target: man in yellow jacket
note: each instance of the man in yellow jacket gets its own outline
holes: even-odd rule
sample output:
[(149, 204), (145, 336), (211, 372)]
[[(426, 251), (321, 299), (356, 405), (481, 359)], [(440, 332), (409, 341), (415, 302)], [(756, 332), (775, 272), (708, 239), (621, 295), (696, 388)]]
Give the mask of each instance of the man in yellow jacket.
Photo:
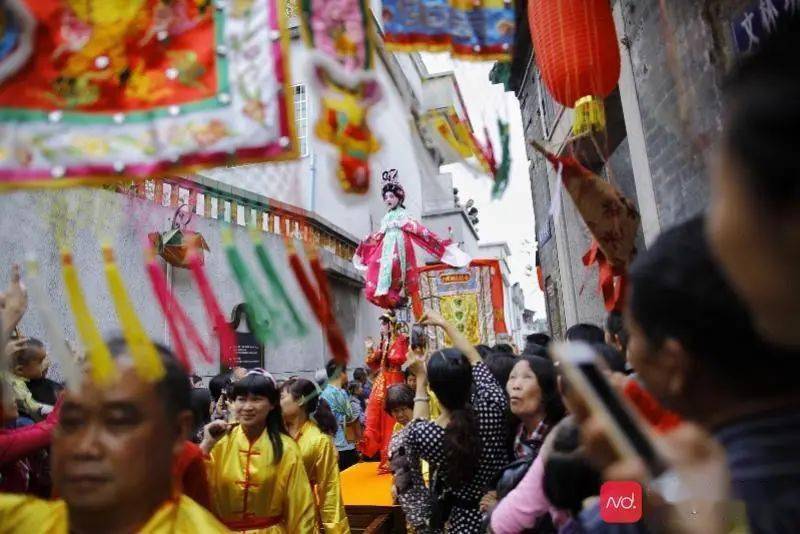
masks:
[(0, 533), (87, 534), (115, 532), (157, 534), (170, 532), (213, 533), (228, 531), (210, 512), (179, 492), (173, 479), (173, 467), (191, 427), (189, 378), (166, 348), (157, 347), (167, 372), (163, 378), (155, 382), (144, 380), (137, 374), (124, 340), (113, 340), (107, 344), (117, 366), (116, 378), (104, 387), (93, 383), (87, 373), (80, 388), (65, 392), (58, 424), (52, 440), (52, 477), (59, 500), (46, 501), (23, 495), (0, 495)]

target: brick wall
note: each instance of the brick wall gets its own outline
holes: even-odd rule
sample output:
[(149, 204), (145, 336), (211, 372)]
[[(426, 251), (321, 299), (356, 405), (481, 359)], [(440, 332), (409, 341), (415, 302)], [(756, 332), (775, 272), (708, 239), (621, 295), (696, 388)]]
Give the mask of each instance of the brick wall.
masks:
[[(623, 55), (623, 61), (631, 61), (635, 87), (621, 87), (620, 91), (634, 91), (640, 109), (646, 155), (649, 163), (657, 214), (661, 228), (667, 228), (705, 210), (710, 197), (705, 165), (710, 146), (721, 130), (722, 93), (721, 88), (725, 73), (735, 61), (729, 21), (751, 0), (669, 0), (663, 12), (660, 0), (616, 0), (622, 10), (625, 40), (631, 56)], [(567, 197), (558, 224), (562, 226), (563, 236), (559, 244), (566, 249), (559, 254), (555, 229), (550, 240), (541, 241), (551, 199), (548, 184), (548, 170), (543, 160), (529, 147), (530, 175), (543, 272), (556, 287), (551, 293), (558, 302), (548, 302), (551, 325), (557, 336), (565, 327), (565, 299), (570, 299), (575, 311), (570, 322), (581, 321), (600, 322), (605, 314), (598, 295), (596, 269), (587, 272), (580, 261), (590, 241), (587, 230)], [(521, 79), (522, 84), (517, 90), (526, 138), (547, 139), (539, 117), (534, 65)], [(603, 174), (629, 198), (636, 202), (637, 195), (627, 138), (611, 154)], [(645, 249), (641, 228), (637, 240), (637, 250)], [(572, 288), (563, 288), (562, 279), (571, 280)], [(552, 145), (558, 145), (562, 139), (552, 139)]]

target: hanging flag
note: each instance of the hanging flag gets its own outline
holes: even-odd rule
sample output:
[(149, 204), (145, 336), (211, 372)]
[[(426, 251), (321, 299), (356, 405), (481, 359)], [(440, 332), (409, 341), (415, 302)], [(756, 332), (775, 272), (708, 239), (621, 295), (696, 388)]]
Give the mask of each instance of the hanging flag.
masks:
[(494, 183), (492, 189), (492, 198), (496, 200), (502, 197), (507, 187), (510, 178), (511, 160), (509, 123), (498, 118), (498, 126), (501, 148), (501, 160), (499, 165), (497, 165), (494, 175)]
[[(0, 35), (0, 188), (33, 187), (58, 187), (173, 175), (205, 167), (296, 158), (298, 154), (288, 53), (290, 46), (283, 1), (272, 0), (216, 2), (191, 0), (40, 0), (23, 2), (15, 1), (0, 9), (9, 23)], [(7, 43), (11, 52), (3, 54)]]
[(306, 44), (339, 63), (348, 71), (371, 69), (373, 65), (373, 46), (369, 34), (370, 13), (367, 3), (363, 0), (296, 0), (300, 3), (301, 25), (302, 31)]
[(387, 50), (398, 52), (450, 52), (453, 58), (472, 61), (510, 61), (515, 32), (514, 2), (503, 0), (383, 0), (382, 14), (385, 46)]

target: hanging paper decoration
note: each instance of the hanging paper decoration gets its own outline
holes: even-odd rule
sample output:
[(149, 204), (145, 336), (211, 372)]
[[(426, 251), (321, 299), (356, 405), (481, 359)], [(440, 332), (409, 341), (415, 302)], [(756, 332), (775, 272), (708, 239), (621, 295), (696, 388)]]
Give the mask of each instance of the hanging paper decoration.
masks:
[(253, 232), (251, 236), (255, 244), (255, 252), (259, 263), (267, 279), (267, 287), (271, 292), (267, 298), (277, 306), (282, 306), (283, 310), (278, 312), (273, 320), (276, 330), (280, 333), (279, 337), (289, 336), (294, 337), (302, 337), (308, 332), (305, 324), (287, 293), (283, 283), (268, 253), (257, 232)]
[[(498, 121), (503, 159), (498, 165), (488, 128), (484, 128), (485, 143), (481, 143), (475, 136), (469, 123), (460, 117), (454, 107), (431, 110), (422, 115), (419, 121), (419, 126), (427, 144), (437, 150), (446, 162), (458, 162), (479, 173), (488, 175), (493, 181), (493, 198), (499, 198), (505, 190), (510, 170), (510, 152), (508, 132), (508, 124), (501, 120)], [(477, 162), (477, 167), (470, 159), (474, 157)]]
[(379, 150), (380, 144), (371, 131), (367, 119), (371, 107), (381, 100), (382, 93), (378, 80), (368, 73), (348, 73), (335, 64), (321, 57), (314, 59), (314, 79), (321, 94), (320, 115), (315, 127), (315, 133), (319, 139), (335, 146), (339, 152), (337, 175), (344, 192), (363, 194), (369, 189), (370, 173), (369, 156)]
[(450, 52), (454, 58), (473, 61), (509, 61), (515, 32), (514, 2), (498, 0), (384, 0), (382, 13), (385, 46), (387, 50), (398, 52)]
[(371, 69), (373, 65), (373, 50), (369, 32), (369, 9), (365, 0), (297, 0), (300, 6), (303, 34), (307, 45), (316, 49), (328, 57), (335, 60), (348, 70), (358, 70)]
[[(11, 21), (0, 32), (0, 187), (63, 186), (178, 174), (194, 169), (233, 163), (269, 161), (297, 157), (298, 146), (294, 130), (288, 56), (289, 40), (282, 3), (275, 0), (249, 0), (230, 2), (187, 0), (41, 0), (22, 2), (3, 2), (4, 17)], [(21, 5), (37, 24), (27, 55), (25, 45), (28, 26), (18, 12)], [(11, 55), (1, 53), (14, 45)]]
[(102, 250), (105, 272), (110, 294), (115, 308), (120, 326), (136, 371), (142, 379), (154, 382), (159, 380), (164, 376), (165, 370), (162, 360), (144, 328), (132, 304), (124, 285), (123, 279), (115, 260), (112, 248), (108, 245), (103, 245)]
[(620, 58), (619, 47), (610, 4), (608, 0), (529, 0), (528, 13), (531, 35), (538, 65), (544, 82), (555, 100), (567, 107), (575, 107), (574, 134), (579, 135), (587, 132), (604, 130), (606, 123), (603, 101), (616, 87), (620, 73)]
[(311, 281), (298, 255), (292, 240), (287, 237), (285, 241), (289, 257), (290, 267), (307, 301), (308, 305), (325, 333), (326, 340), (333, 360), (339, 365), (346, 366), (349, 359), (349, 352), (343, 335), (333, 312), (330, 300), (330, 290), (327, 280), (327, 275), (322, 267), (315, 246), (311, 243), (306, 251), (312, 273), (316, 282), (316, 287)]
[(494, 175), (494, 183), (492, 189), (492, 199), (500, 199), (506, 190), (510, 176), (511, 162), (509, 123), (498, 118), (498, 128), (499, 132), (502, 156), (501, 162), (496, 168)]
[(635, 251), (635, 241), (640, 218), (638, 211), (632, 202), (621, 194), (615, 187), (587, 169), (570, 156), (554, 156), (539, 146), (532, 143), (554, 166), (561, 166), (562, 181), (566, 190), (569, 194), (595, 241), (583, 259), (587, 267), (597, 262), (599, 270), (600, 288), (608, 311), (620, 308), (624, 294), (624, 279), (627, 267)]
[(236, 339), (235, 334), (227, 321), (215, 296), (198, 253), (193, 250), (189, 252), (188, 261), (190, 270), (201, 297), (209, 322), (218, 338), (222, 357), (222, 366), (232, 369), (236, 364)]
[(116, 367), (112, 357), (95, 322), (84, 296), (73, 261), (71, 252), (65, 250), (61, 252), (62, 274), (65, 288), (77, 330), (87, 355), (87, 361), (89, 365), (91, 378), (96, 384), (105, 385), (113, 381), (116, 375)]
[(26, 262), (27, 285), (32, 304), (44, 326), (46, 336), (50, 343), (49, 352), (57, 362), (68, 387), (73, 390), (79, 387), (81, 383), (81, 372), (64, 336), (63, 329), (50, 305), (51, 299), (47, 296), (40, 279), (38, 261), (31, 259)]
[(228, 229), (223, 229), (223, 243), (230, 267), (241, 290), (247, 306), (247, 315), (251, 319), (250, 323), (252, 332), (261, 343), (265, 345), (274, 339), (271, 332), (271, 321), (275, 311), (270, 309), (270, 305), (258, 286), (241, 256), (235, 246), (232, 232)]
[(420, 119), (420, 126), (427, 142), (441, 153), (445, 161), (462, 161), (475, 155), (475, 148), (470, 126), (458, 116), (455, 107), (431, 110), (422, 115)]
[(171, 229), (161, 233), (156, 232), (148, 234), (148, 238), (152, 247), (165, 261), (174, 267), (188, 269), (188, 254), (190, 250), (195, 250), (202, 264), (204, 257), (204, 252), (209, 250), (208, 245), (201, 233), (190, 231), (186, 229), (193, 216), (192, 208), (188, 204), (183, 204), (176, 211), (174, 215)]
[(391, 310), (404, 306), (407, 301), (418, 289), (418, 270), (415, 249), (415, 244), (437, 259), (451, 266), (462, 267), (468, 264), (471, 258), (449, 239), (443, 240), (420, 223), (409, 216), (404, 206), (405, 192), (398, 180), (396, 168), (383, 172), (382, 197), (388, 208), (386, 215), (382, 218), (380, 230), (366, 237), (359, 245), (353, 257), (353, 263), (357, 270), (362, 271), (366, 279), (365, 291), (367, 300), (380, 307)]
[(164, 272), (155, 257), (154, 251), (150, 250), (149, 255), (151, 256), (146, 267), (152, 286), (160, 307), (165, 318), (176, 353), (187, 372), (191, 372), (193, 368), (187, 347), (187, 343), (191, 343), (193, 349), (200, 354), (206, 363), (212, 363), (213, 359), (200, 334), (180, 303), (170, 290)]

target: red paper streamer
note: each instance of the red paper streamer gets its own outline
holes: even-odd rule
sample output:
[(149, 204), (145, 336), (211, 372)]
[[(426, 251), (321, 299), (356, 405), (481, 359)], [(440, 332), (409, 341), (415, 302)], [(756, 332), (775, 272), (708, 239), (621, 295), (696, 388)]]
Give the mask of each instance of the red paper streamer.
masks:
[(317, 283), (316, 289), (312, 284), (291, 241), (287, 238), (287, 248), (289, 252), (289, 261), (290, 267), (310, 307), (325, 333), (326, 339), (334, 361), (341, 365), (346, 365), (349, 360), (349, 352), (340, 328), (331, 310), (330, 301), (330, 293), (326, 275), (319, 259), (315, 252), (310, 253), (309, 263)]
[(189, 372), (193, 369), (184, 338), (185, 336), (193, 347), (202, 357), (205, 362), (212, 363), (213, 359), (197, 329), (173, 293), (169, 291), (167, 281), (157, 261), (153, 258), (147, 265), (147, 270), (155, 293), (163, 312), (179, 358)]
[(236, 355), (235, 351), (236, 343), (235, 335), (224, 315), (211, 287), (198, 254), (192, 250), (189, 255), (188, 263), (204, 305), (209, 321), (212, 325), (219, 339), (222, 363), (224, 367), (233, 368), (236, 364)]

